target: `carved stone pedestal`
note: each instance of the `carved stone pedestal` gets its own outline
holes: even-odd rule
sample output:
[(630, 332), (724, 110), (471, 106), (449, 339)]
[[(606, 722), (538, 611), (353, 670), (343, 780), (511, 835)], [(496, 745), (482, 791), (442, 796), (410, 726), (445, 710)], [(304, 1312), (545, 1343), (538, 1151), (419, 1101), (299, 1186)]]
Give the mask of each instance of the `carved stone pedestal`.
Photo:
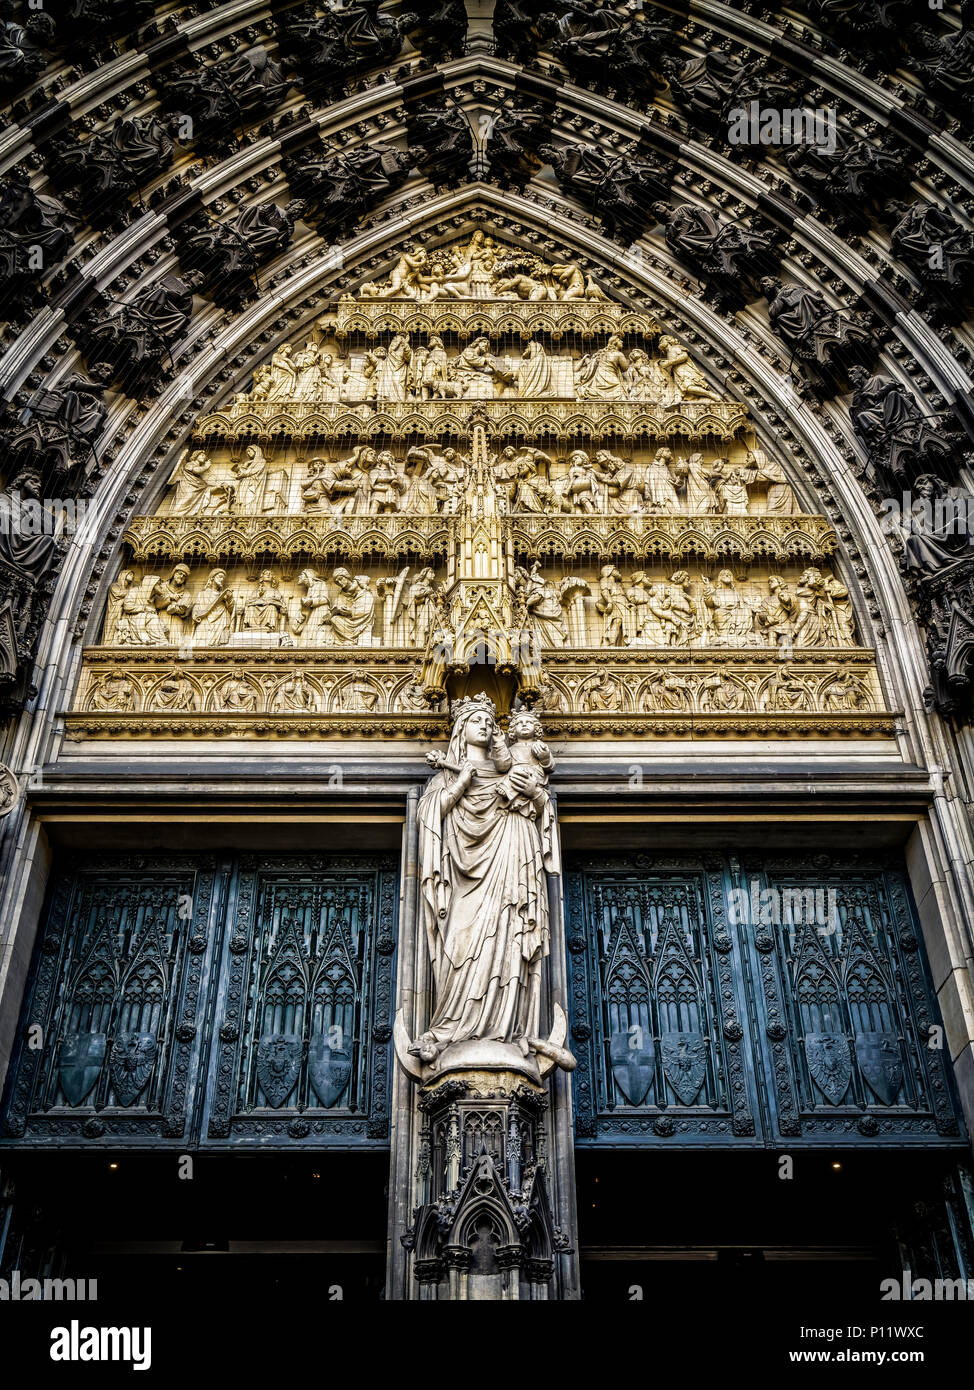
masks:
[(569, 1251), (569, 1241), (554, 1223), (548, 1192), (547, 1096), (543, 1087), (515, 1071), (470, 1071), (425, 1085), (417, 1102), (423, 1117), (417, 1178), (422, 1204), (416, 1207), (414, 1225), (402, 1236), (403, 1245), (414, 1253), (413, 1268), (420, 1299), (457, 1301), (538, 1300), (550, 1297), (556, 1254)]

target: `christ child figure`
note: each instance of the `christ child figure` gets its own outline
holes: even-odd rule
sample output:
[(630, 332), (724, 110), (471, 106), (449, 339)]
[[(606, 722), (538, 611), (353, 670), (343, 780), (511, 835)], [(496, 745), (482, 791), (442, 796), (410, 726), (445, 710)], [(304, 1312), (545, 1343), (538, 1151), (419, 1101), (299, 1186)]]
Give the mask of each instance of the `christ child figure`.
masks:
[[(543, 731), (539, 717), (526, 707), (513, 709), (508, 724), (507, 743), (512, 767), (529, 766), (536, 772), (539, 788), (546, 788), (548, 784), (548, 773), (554, 769), (554, 760), (548, 745), (540, 738)], [(512, 805), (521, 795), (506, 779), (502, 795)]]

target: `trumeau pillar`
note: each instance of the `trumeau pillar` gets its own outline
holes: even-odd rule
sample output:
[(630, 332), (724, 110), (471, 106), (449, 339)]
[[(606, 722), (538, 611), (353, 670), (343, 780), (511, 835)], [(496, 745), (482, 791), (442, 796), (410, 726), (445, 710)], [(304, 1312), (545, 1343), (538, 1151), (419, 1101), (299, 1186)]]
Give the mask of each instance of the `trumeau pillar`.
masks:
[(420, 799), (410, 794), (406, 839), (400, 970), (395, 1038), (400, 1070), (394, 1087), (390, 1206), (390, 1250), (387, 1298), (458, 1301), (572, 1299), (578, 1296), (570, 1090), (567, 1075), (575, 1060), (566, 1049), (565, 962), (557, 823), (546, 779), (551, 763), (536, 716), (522, 708), (513, 712), (505, 739), (497, 725), (493, 703), (483, 693), (454, 702), (450, 748)]

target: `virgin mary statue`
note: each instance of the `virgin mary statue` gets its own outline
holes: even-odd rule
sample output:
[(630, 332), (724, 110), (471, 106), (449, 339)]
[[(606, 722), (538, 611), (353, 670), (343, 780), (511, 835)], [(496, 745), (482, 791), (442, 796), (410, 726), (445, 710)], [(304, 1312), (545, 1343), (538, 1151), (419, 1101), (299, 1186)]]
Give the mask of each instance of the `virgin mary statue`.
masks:
[(491, 1067), (516, 1065), (546, 1045), (539, 1043), (542, 962), (549, 950), (549, 917), (546, 873), (558, 873), (555, 823), (545, 769), (551, 758), (542, 742), (506, 744), (499, 731), (493, 702), (482, 694), (454, 705), (452, 734), (446, 756), (429, 755), (440, 768), (427, 787), (419, 805), (420, 859), (423, 911), (434, 980), (433, 1017), (414, 1049), (427, 1064), (437, 1067), (461, 1062)]

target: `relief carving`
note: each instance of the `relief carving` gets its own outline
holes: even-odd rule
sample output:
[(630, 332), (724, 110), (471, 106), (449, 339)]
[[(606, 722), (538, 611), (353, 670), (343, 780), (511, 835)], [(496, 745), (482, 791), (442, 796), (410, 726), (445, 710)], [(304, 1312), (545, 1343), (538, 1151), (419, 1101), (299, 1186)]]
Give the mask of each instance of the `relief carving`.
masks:
[[(456, 681), (486, 662), (558, 731), (596, 735), (703, 737), (724, 726), (756, 736), (785, 731), (866, 734), (889, 730), (871, 651), (860, 644), (851, 594), (834, 569), (836, 537), (825, 517), (805, 515), (783, 464), (760, 447), (743, 407), (727, 400), (684, 345), (648, 314), (622, 310), (574, 258), (505, 245), (477, 226), (455, 244), (402, 248), (389, 277), (334, 305), (298, 343), (279, 343), (232, 406), (201, 421), (198, 440), (175, 461), (158, 515), (133, 519), (125, 534), (126, 555), (108, 594), (100, 646), (88, 652), (72, 730), (146, 733), (228, 727), (248, 736), (356, 728), (406, 737), (438, 731)], [(752, 247), (722, 226), (702, 229), (715, 274), (738, 274)], [(928, 572), (940, 539), (928, 535), (907, 540)], [(795, 311), (819, 334), (818, 304), (802, 300)]]

